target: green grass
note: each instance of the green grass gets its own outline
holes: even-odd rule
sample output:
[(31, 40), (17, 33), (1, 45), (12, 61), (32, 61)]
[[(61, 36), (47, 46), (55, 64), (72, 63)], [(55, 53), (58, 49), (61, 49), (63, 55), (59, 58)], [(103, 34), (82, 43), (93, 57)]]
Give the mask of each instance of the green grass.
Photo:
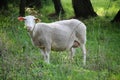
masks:
[[(71, 61), (66, 57), (68, 56), (67, 52), (54, 52), (53, 50), (50, 56), (51, 58), (51, 64), (48, 64), (44, 63), (43, 58), (40, 53), (38, 48), (34, 47), (31, 42), (30, 38), (27, 33), (27, 31), (23, 28), (24, 24), (23, 22), (18, 22), (17, 19), (18, 11), (19, 10), (15, 9), (17, 12), (14, 14), (9, 14), (9, 16), (5, 17), (4, 15), (0, 15), (0, 42), (2, 42), (2, 44), (0, 43), (0, 54), (1, 54), (0, 59), (0, 80), (119, 80), (120, 78), (120, 24), (118, 23), (110, 23), (110, 20), (115, 16), (112, 16), (116, 14), (115, 10), (116, 12), (120, 7), (117, 6), (119, 1), (120, 0), (115, 0), (112, 4), (116, 4), (116, 6), (113, 11), (111, 9), (113, 5), (110, 5), (109, 9), (107, 9), (108, 5), (106, 2), (108, 1), (109, 4), (109, 0), (105, 1), (104, 0), (100, 0), (96, 1), (97, 0), (92, 0), (93, 5), (96, 12), (97, 12), (97, 9), (102, 7), (107, 13), (104, 15), (93, 18), (92, 18), (85, 20), (81, 20), (86, 24), (87, 28), (87, 41), (86, 45), (87, 49), (87, 65), (84, 67), (82, 63), (82, 53), (80, 49), (77, 49), (75, 56), (73, 61)], [(62, 0), (63, 6), (65, 9), (66, 13), (63, 17), (57, 18), (48, 18), (49, 14), (54, 12), (53, 6), (52, 4), (43, 6), (43, 8), (39, 11), (41, 15), (39, 17), (42, 21), (47, 22), (51, 22), (62, 19), (67, 19), (74, 15), (70, 0)], [(15, 12), (12, 8), (11, 13)], [(112, 12), (110, 13), (108, 15), (108, 12)]]

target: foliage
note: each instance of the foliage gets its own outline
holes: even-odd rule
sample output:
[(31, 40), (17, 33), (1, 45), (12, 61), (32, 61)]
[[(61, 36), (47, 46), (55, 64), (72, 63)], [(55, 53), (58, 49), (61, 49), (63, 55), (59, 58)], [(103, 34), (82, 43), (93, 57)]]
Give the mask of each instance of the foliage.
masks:
[[(115, 23), (111, 24), (110, 21), (114, 16), (116, 13), (109, 9), (113, 6), (106, 8), (109, 5), (105, 5), (104, 0), (93, 0), (92, 1), (96, 12), (98, 7), (103, 7), (103, 9), (108, 12), (106, 13), (102, 13), (102, 14), (106, 14), (104, 16), (100, 16), (95, 18), (91, 18), (86, 20), (80, 19), (82, 21), (86, 24), (87, 28), (87, 45), (86, 43), (87, 49), (87, 65), (85, 66), (82, 65), (82, 57), (81, 50), (77, 49), (75, 56), (73, 61), (71, 61), (66, 57), (68, 56), (67, 52), (54, 52), (54, 50), (51, 54), (51, 64), (48, 64), (44, 63), (43, 58), (39, 52), (39, 49), (33, 46), (29, 37), (26, 30), (25, 30), (23, 26), (24, 26), (23, 22), (18, 22), (17, 19), (18, 13), (18, 9), (16, 8), (10, 10), (11, 12), (8, 16), (4, 15), (0, 15), (0, 80), (119, 80), (120, 78), (120, 49), (120, 25), (119, 23)], [(71, 0), (62, 0), (63, 5), (65, 9), (67, 12), (65, 15), (57, 17), (52, 18), (47, 15), (51, 13), (54, 11), (53, 6), (52, 4), (43, 6), (43, 8), (38, 12), (42, 15), (38, 17), (44, 22), (52, 22), (58, 20), (71, 18), (69, 17), (73, 16), (72, 10), (72, 6), (70, 5), (65, 5), (72, 2), (69, 1)], [(112, 3), (116, 4), (118, 3), (113, 3), (118, 1), (120, 0), (116, 0)], [(115, 10), (116, 12), (118, 8), (116, 6)], [(107, 13), (111, 12), (112, 13), (108, 15)], [(12, 13), (15, 12), (14, 14)]]

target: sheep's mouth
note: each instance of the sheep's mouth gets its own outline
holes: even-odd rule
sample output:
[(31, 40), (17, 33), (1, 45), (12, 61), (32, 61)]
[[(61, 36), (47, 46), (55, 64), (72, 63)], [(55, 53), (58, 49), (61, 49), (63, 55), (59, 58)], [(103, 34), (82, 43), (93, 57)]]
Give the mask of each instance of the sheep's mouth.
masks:
[(25, 26), (25, 28), (28, 32), (33, 31), (32, 28), (33, 27)]
[(27, 27), (27, 31), (30, 31), (32, 29), (29, 27)]

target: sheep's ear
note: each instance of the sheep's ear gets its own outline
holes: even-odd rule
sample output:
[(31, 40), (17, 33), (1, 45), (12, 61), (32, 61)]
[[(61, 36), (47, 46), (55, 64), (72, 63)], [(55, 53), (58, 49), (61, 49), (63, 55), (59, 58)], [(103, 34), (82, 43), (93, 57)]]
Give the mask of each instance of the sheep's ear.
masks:
[(41, 20), (37, 18), (35, 20), (36, 23), (41, 22)]
[(19, 22), (20, 21), (24, 21), (25, 20), (24, 17), (18, 17)]

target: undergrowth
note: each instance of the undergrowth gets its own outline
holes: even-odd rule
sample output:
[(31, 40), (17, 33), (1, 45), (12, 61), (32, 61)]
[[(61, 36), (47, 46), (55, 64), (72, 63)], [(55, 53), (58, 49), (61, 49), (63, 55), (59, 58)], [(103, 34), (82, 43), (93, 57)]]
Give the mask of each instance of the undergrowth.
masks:
[[(27, 32), (24, 28), (24, 23), (22, 22), (17, 21), (17, 17), (18, 15), (9, 14), (7, 17), (3, 15), (0, 16), (0, 67), (0, 80), (119, 80), (120, 78), (120, 28), (120, 24), (118, 23), (110, 23), (110, 18), (111, 20), (113, 16), (105, 16), (101, 17), (99, 16), (94, 18), (86, 19), (88, 20), (80, 19), (80, 20), (86, 24), (87, 28), (87, 41), (86, 45), (87, 49), (87, 65), (83, 67), (82, 60), (82, 53), (80, 49), (77, 49), (74, 59), (71, 61), (67, 58), (68, 54), (67, 52), (54, 52), (53, 50), (50, 56), (51, 57), (50, 62), (52, 63), (48, 64), (44, 63), (43, 58), (40, 53), (38, 48), (32, 45), (30, 38)], [(67, 13), (61, 17), (60, 15), (60, 18), (48, 18), (48, 14), (53, 12), (54, 11), (52, 7), (48, 7), (51, 5), (47, 6), (46, 7), (46, 8), (43, 7), (40, 11), (41, 16), (39, 16), (43, 22), (51, 22), (62, 19), (67, 19), (72, 16), (73, 16), (73, 13), (69, 14)], [(67, 9), (67, 5), (66, 7), (65, 4), (69, 4), (66, 2), (64, 3), (65, 9)], [(70, 8), (69, 11), (73, 11)], [(98, 5), (93, 5), (96, 6)]]

